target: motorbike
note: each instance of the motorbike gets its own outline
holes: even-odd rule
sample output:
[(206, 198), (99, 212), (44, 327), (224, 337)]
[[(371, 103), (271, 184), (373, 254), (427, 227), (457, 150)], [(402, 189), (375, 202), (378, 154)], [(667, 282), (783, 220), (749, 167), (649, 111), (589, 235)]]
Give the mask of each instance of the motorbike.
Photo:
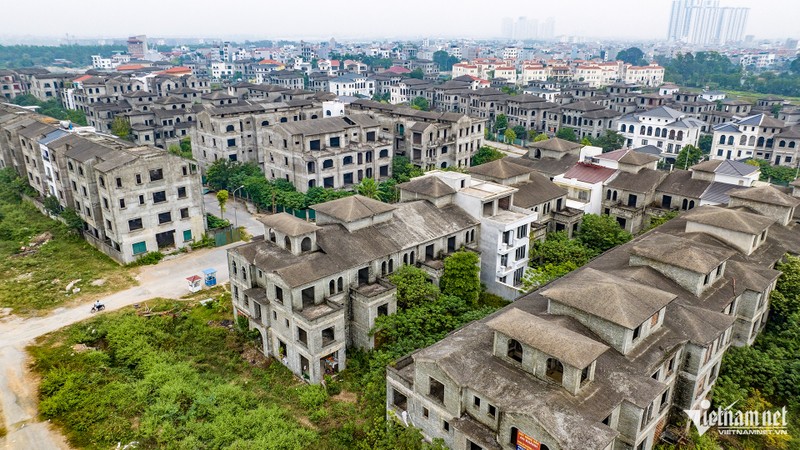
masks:
[(105, 309), (105, 305), (103, 304), (99, 304), (101, 305), (94, 305), (91, 310), (91, 313), (95, 313), (101, 311)]

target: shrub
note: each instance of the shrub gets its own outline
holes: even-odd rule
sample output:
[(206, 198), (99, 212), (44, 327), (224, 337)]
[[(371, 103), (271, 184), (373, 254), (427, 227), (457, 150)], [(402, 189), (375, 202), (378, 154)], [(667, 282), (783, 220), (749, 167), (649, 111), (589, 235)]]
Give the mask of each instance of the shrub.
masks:
[(158, 251), (152, 251), (154, 252), (149, 252), (142, 256), (138, 258), (132, 263), (129, 265), (133, 267), (147, 265), (154, 265), (161, 261), (165, 256), (162, 252)]
[(319, 408), (328, 399), (328, 395), (324, 387), (320, 385), (308, 385), (298, 389), (299, 404), (305, 409), (309, 411)]

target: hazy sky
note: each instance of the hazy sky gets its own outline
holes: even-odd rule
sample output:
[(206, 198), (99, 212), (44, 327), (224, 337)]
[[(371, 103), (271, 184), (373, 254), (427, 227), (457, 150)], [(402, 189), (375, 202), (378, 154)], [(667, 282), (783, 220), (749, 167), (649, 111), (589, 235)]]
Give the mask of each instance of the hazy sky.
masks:
[[(264, 38), (303, 38), (328, 39), (418, 37), (499, 37), (503, 16), (523, 16), (540, 19), (554, 17), (556, 34), (608, 38), (665, 38), (672, 0), (512, 0), (498, 2), (483, 0), (436, 1), (426, 0), (350, 0), (341, 2), (314, 0), (139, 0), (132, 2), (110, 2), (106, 0), (85, 0), (67, 4), (63, 0), (3, 1), (4, 16), (0, 36), (63, 36), (67, 33), (76, 37), (123, 37), (140, 33), (156, 37)], [(762, 38), (799, 37), (800, 0), (720, 0), (721, 6), (742, 6), (751, 8), (746, 33)]]

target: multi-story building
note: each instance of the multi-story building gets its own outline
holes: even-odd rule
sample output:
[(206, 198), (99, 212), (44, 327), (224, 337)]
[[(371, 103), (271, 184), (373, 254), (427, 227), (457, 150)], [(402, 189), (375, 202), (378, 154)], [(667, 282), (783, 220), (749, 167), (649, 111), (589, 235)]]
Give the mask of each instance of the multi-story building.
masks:
[(317, 217), (315, 225), (284, 213), (264, 217), (265, 236), (228, 250), (228, 259), (234, 315), (248, 318), (250, 327), (259, 331), (264, 353), (274, 357), (307, 382), (320, 383), (324, 378), (346, 368), (346, 349), (353, 347), (368, 349), (374, 347), (374, 338), (370, 333), (378, 316), (396, 313), (396, 288), (385, 278), (405, 264), (417, 265), (428, 271), (436, 283), (441, 275), (444, 256), (463, 247), (475, 251), (481, 223), (453, 203), (441, 204), (420, 200), (390, 205), (361, 196), (353, 196), (313, 206)]
[(654, 63), (647, 66), (633, 66), (626, 63), (623, 67), (623, 74), (622, 81), (627, 84), (634, 84), (642, 86), (656, 87), (662, 85), (664, 81), (664, 75), (665, 69), (657, 64)]
[(375, 80), (364, 75), (349, 73), (328, 80), (328, 88), (330, 92), (340, 96), (344, 96), (365, 97), (370, 98), (376, 93)]
[[(83, 236), (91, 244), (118, 262), (124, 264), (132, 262), (144, 253), (157, 250), (181, 248), (201, 237), (205, 230), (205, 218), (201, 188), (201, 178), (194, 163), (154, 147), (138, 146), (110, 136), (98, 134), (88, 127), (81, 128), (57, 126), (36, 115), (32, 115), (17, 128), (12, 120), (2, 126), (6, 132), (16, 136), (16, 141), (8, 140), (3, 144), (12, 147), (10, 152), (19, 162), (15, 167), (38, 193), (40, 198), (55, 197), (62, 208), (73, 208), (84, 223)], [(8, 153), (4, 148), (2, 154)]]
[(291, 182), (302, 192), (317, 186), (340, 189), (349, 188), (366, 178), (381, 180), (391, 177), (392, 140), (381, 133), (381, 123), (365, 114), (353, 114), (343, 117), (332, 117), (288, 123), (279, 123), (264, 130), (263, 145), (264, 158), (263, 167), (267, 179), (285, 179)]
[[(481, 258), (481, 281), (489, 292), (511, 300), (517, 297), (529, 259), (529, 247), (531, 228), (537, 222), (538, 214), (529, 210), (515, 207), (513, 198), (518, 189), (511, 186), (474, 178), (467, 174), (455, 172), (445, 172), (436, 170), (398, 186), (401, 202), (422, 199), (437, 204), (455, 204), (481, 223), (481, 230), (478, 242)], [(518, 167), (525, 173), (524, 167)]]
[(697, 146), (700, 132), (704, 124), (699, 120), (691, 117), (686, 114), (664, 106), (624, 116), (616, 121), (616, 130), (626, 138), (626, 146), (631, 147), (637, 147), (651, 145), (661, 149), (663, 158), (674, 160), (681, 149), (687, 145)]
[[(710, 155), (711, 159), (741, 159), (754, 158), (767, 160), (776, 165), (796, 166), (798, 158), (795, 140), (789, 138), (792, 132), (788, 130), (783, 139), (779, 139), (776, 145), (776, 137), (781, 135), (785, 126), (783, 122), (764, 113), (760, 113), (719, 125), (713, 127), (713, 134), (712, 149)], [(791, 143), (795, 143), (795, 147), (789, 147)], [(782, 141), (784, 146), (779, 146)]]
[(595, 138), (604, 134), (605, 130), (612, 129), (614, 120), (620, 117), (621, 113), (589, 100), (583, 100), (564, 104), (559, 107), (551, 109), (546, 112), (546, 118), (547, 132), (552, 135), (562, 128), (572, 128), (575, 132), (576, 136), (581, 139), (587, 137)]
[(15, 72), (8, 70), (0, 70), (0, 97), (10, 100), (24, 93), (22, 83)]
[(732, 203), (730, 208), (707, 206), (692, 211), (593, 260), (589, 264), (516, 301), (499, 312), (454, 331), (438, 343), (403, 358), (387, 368), (387, 412), (420, 429), (427, 440), (441, 438), (449, 449), (513, 449), (523, 447), (546, 449), (605, 449), (622, 448), (653, 449), (674, 413), (682, 415), (683, 409), (699, 409), (718, 377), (722, 357), (731, 345), (748, 345), (765, 325), (769, 307), (768, 297), (780, 273), (772, 268), (785, 252), (800, 252), (800, 236), (790, 218), (800, 200), (769, 187)]

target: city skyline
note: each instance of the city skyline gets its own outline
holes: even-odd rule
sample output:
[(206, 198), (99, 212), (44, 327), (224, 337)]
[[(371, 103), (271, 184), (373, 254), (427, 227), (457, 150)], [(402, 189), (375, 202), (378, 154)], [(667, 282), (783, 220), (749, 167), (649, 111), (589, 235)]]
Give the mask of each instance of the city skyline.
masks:
[[(330, 9), (322, 3), (313, 3), (309, 14), (302, 15), (283, 4), (270, 5), (268, 10), (253, 0), (242, 0), (228, 3), (225, 8), (212, 8), (199, 1), (194, 8), (151, 0), (142, 0), (142, 11), (158, 9), (160, 14), (144, 14), (148, 21), (99, 21), (86, 15), (83, 11), (104, 5), (97, 0), (87, 0), (85, 9), (64, 9), (54, 0), (43, 0), (37, 15), (37, 28), (32, 30), (28, 21), (22, 20), (6, 23), (1, 38), (47, 37), (63, 39), (67, 34), (75, 38), (119, 38), (139, 34), (162, 37), (237, 39), (330, 39), (386, 39), (424, 37), (460, 37), (482, 39), (504, 37), (501, 25), (504, 18), (523, 16), (542, 23), (552, 16), (556, 24), (555, 34), (590, 38), (664, 40), (669, 27), (671, 0), (654, 0), (647, 3), (647, 12), (643, 14), (641, 3), (634, 0), (618, 0), (589, 3), (577, 0), (566, 0), (556, 3), (512, 1), (502, 8), (490, 9), (480, 2), (465, 2), (455, 8), (445, 3), (427, 3), (411, 0), (411, 7), (392, 12), (391, 20), (365, 0), (355, 0), (345, 9)], [(761, 39), (799, 37), (792, 20), (800, 15), (800, 4), (777, 0), (729, 0), (724, 6), (750, 8), (746, 33)], [(26, 17), (25, 4), (12, 3), (5, 6), (8, 14)], [(251, 10), (256, 14), (240, 14), (224, 17), (225, 10), (236, 12)], [(575, 18), (575, 11), (581, 11), (580, 17)], [(295, 16), (297, 20), (285, 20)]]

